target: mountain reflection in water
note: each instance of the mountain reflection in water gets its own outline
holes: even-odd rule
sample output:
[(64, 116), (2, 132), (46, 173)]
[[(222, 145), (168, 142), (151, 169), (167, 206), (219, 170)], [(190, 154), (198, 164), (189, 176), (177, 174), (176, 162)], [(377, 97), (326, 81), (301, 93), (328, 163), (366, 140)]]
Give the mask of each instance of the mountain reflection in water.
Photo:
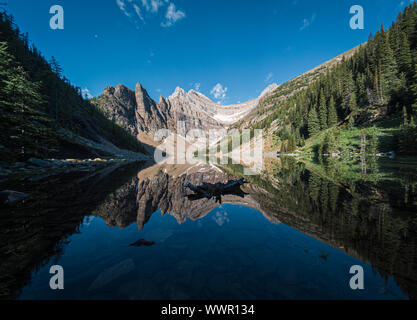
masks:
[[(241, 166), (219, 168), (207, 165), (184, 166), (130, 165), (90, 176), (84, 173), (51, 178), (36, 186), (28, 185), (22, 191), (31, 190), (31, 199), (1, 212), (0, 237), (1, 262), (0, 271), (0, 298), (80, 299), (139, 299), (224, 298), (245, 299), (396, 299), (417, 297), (417, 256), (415, 175), (396, 172), (378, 182), (333, 180), (318, 170), (292, 160), (281, 160), (271, 173), (246, 178), (251, 182), (220, 193), (221, 199), (194, 194), (187, 186), (224, 186), (241, 178)], [(49, 265), (63, 263), (66, 274), (66, 289), (60, 294), (49, 289)], [(349, 289), (349, 267), (355, 263), (365, 267), (365, 292), (356, 292)], [(166, 214), (175, 219), (175, 225)]]

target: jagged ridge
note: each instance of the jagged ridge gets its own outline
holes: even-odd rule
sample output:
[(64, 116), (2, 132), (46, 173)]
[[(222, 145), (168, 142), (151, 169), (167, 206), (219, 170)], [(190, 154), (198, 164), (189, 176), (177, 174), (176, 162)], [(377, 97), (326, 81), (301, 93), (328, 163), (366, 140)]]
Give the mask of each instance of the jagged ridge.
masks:
[[(185, 136), (188, 131), (194, 129), (201, 129), (207, 132), (211, 129), (225, 129), (242, 118), (258, 106), (260, 102), (270, 95), (278, 86), (274, 84), (266, 88), (259, 97), (250, 101), (244, 103), (224, 106), (214, 102), (204, 95), (194, 90), (186, 92), (181, 88), (177, 87), (172, 95), (167, 98), (161, 96), (158, 102), (154, 101), (140, 83), (137, 83), (135, 92), (120, 84), (115, 87), (107, 87), (101, 96), (93, 101), (109, 118), (113, 119), (120, 125), (129, 131), (133, 135), (139, 138), (144, 135), (152, 136), (160, 129), (167, 129), (180, 135)], [(178, 127), (179, 120), (184, 124)]]

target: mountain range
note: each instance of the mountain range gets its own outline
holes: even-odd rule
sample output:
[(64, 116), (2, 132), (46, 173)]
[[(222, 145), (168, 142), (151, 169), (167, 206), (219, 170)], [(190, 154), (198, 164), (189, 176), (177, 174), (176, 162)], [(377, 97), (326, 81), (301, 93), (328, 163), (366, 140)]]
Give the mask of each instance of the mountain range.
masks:
[(271, 95), (279, 85), (273, 84), (269, 85), (257, 98), (243, 103), (225, 106), (214, 102), (201, 93), (194, 90), (186, 91), (179, 87), (167, 98), (160, 96), (159, 101), (154, 101), (139, 82), (134, 91), (120, 84), (115, 87), (106, 87), (103, 94), (92, 102), (105, 113), (108, 118), (112, 119), (140, 140), (149, 143), (153, 140), (155, 133), (161, 129), (167, 129), (185, 138), (189, 130), (200, 129), (207, 132), (212, 129), (227, 129), (257, 108), (265, 99)]

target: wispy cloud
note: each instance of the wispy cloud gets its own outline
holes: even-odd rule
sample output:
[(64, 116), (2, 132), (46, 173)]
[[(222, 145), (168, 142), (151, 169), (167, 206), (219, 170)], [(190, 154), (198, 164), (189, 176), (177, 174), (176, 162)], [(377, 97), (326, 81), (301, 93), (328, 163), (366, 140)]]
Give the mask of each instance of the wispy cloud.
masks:
[(161, 26), (165, 27), (169, 27), (176, 23), (178, 21), (186, 17), (186, 13), (180, 10), (177, 10), (174, 3), (170, 3), (167, 10), (166, 15), (165, 14), (166, 21), (161, 23)]
[(127, 17), (131, 17), (132, 15), (127, 8), (127, 6), (125, 0), (116, 0), (116, 2), (119, 8)]
[(136, 4), (133, 4), (133, 7), (136, 13), (140, 20), (144, 21), (144, 19), (142, 15), (140, 7)]
[(228, 89), (228, 88), (219, 83), (217, 83), (212, 89), (210, 92), (212, 96), (216, 99), (221, 100), (218, 102), (223, 102), (223, 101), (226, 97), (226, 96)]
[(199, 91), (201, 86), (201, 83), (197, 83), (199, 82), (195, 83), (193, 87), (194, 87), (195, 91)]
[(163, 0), (141, 0), (143, 7), (148, 11), (150, 11), (154, 13), (158, 12), (159, 8), (163, 6), (164, 6), (164, 4), (168, 2), (167, 0), (161, 1)]
[(166, 12), (163, 17), (164, 20), (161, 24), (161, 26), (166, 27), (170, 27), (178, 21), (186, 17), (186, 15), (184, 11), (176, 8), (175, 4), (169, 0), (116, 0), (116, 4), (124, 15), (126, 16), (138, 27), (140, 22), (144, 23), (149, 18), (157, 16), (162, 16), (157, 14), (159, 13), (161, 8), (166, 7)]
[(147, 60), (147, 63), (150, 63), (148, 64), (152, 63), (152, 60), (155, 55), (155, 54), (152, 50), (149, 54), (149, 56)]
[(303, 24), (300, 28), (300, 31), (302, 31), (307, 28), (315, 21), (317, 16), (316, 13), (312, 13), (314, 14), (310, 17), (312, 18), (304, 18), (303, 20)]
[(89, 89), (85, 88), (81, 90), (82, 95), (85, 99), (89, 99), (88, 100), (93, 98), (93, 96), (90, 92)]
[(405, 0), (402, 0), (398, 5), (398, 7), (402, 8), (403, 7), (409, 4), (411, 4), (416, 0), (407, 0), (409, 1)]
[(271, 72), (269, 73), (268, 74), (265, 79), (265, 82), (269, 82), (273, 77), (273, 73)]

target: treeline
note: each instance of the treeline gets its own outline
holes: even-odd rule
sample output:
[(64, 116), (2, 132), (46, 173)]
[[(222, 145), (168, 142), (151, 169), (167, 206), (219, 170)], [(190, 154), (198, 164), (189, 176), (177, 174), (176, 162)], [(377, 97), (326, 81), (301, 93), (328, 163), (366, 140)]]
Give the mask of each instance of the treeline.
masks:
[(62, 68), (54, 57), (48, 62), (33, 44), (29, 44), (28, 35), (22, 34), (10, 15), (0, 12), (0, 150), (3, 160), (13, 161), (26, 159), (33, 156), (40, 157), (59, 155), (61, 136), (56, 133), (63, 128), (96, 142), (101, 142), (103, 138), (121, 148), (140, 152), (144, 152), (143, 146), (132, 136), (118, 125), (110, 120), (97, 108), (88, 101), (84, 99), (80, 88), (73, 85), (63, 74)]
[(299, 146), (303, 146), (305, 140), (327, 129), (342, 125), (346, 128), (360, 127), (368, 119), (400, 113), (405, 110), (408, 121), (407, 129), (401, 129), (401, 139), (396, 151), (400, 152), (405, 148), (400, 143), (407, 143), (407, 154), (417, 154), (416, 131), (413, 118), (417, 115), (417, 4), (413, 3), (406, 8), (404, 12), (400, 12), (396, 21), (389, 30), (385, 30), (383, 26), (374, 36), (370, 35), (369, 40), (366, 44), (360, 46), (351, 58), (344, 58), (339, 64), (324, 74), (306, 89), (296, 94), (285, 101), (277, 104), (275, 113), (268, 118), (269, 123), (277, 119), (281, 120), (282, 125), (276, 134), (278, 139), (284, 142), (283, 146), (286, 151), (293, 151)]

